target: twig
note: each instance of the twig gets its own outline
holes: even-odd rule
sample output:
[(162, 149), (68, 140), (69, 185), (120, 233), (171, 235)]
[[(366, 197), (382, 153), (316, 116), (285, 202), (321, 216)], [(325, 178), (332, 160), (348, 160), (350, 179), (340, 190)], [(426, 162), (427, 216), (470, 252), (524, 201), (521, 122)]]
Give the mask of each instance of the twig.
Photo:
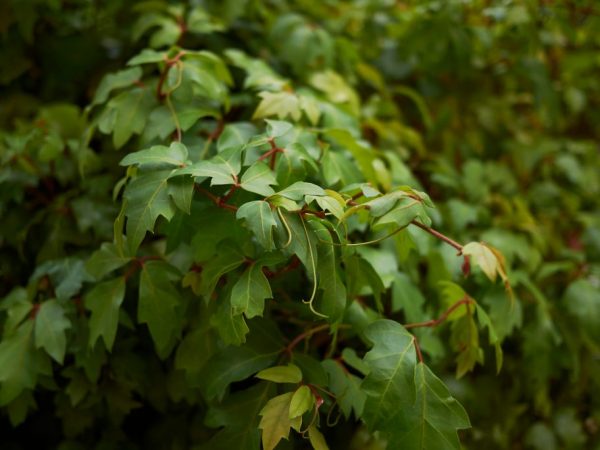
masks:
[(422, 223), (412, 219), (411, 224), (412, 224), (424, 230), (439, 239), (445, 242), (455, 248), (461, 255), (463, 246), (455, 241), (439, 232), (428, 226)]
[(475, 302), (472, 299), (466, 296), (460, 300), (455, 303), (449, 308), (437, 319), (433, 319), (428, 321), (422, 322), (405, 324), (404, 328), (408, 329), (422, 327), (434, 327), (445, 321), (451, 313), (457, 309), (460, 306), (464, 304), (471, 304)]
[(289, 354), (291, 354), (293, 349), (303, 340), (311, 336), (316, 333), (326, 330), (330, 328), (330, 324), (324, 324), (319, 326), (318, 326), (305, 331), (297, 336), (285, 347), (284, 351)]
[[(332, 326), (329, 324), (323, 324), (310, 329), (302, 333), (297, 336), (284, 348), (283, 352), (291, 354), (293, 349), (303, 340), (315, 334), (327, 330)], [(340, 329), (351, 328), (351, 325), (347, 324), (339, 324), (337, 327), (338, 331)]]
[(221, 208), (230, 210), (234, 212), (238, 210), (238, 207), (224, 202), (223, 198), (220, 197), (213, 194), (209, 191), (196, 185), (194, 187), (196, 191), (201, 193), (207, 197), (212, 200), (215, 205)]
[(418, 340), (414, 335), (413, 338), (413, 344), (415, 348), (416, 352), (419, 362), (423, 363), (423, 357)]

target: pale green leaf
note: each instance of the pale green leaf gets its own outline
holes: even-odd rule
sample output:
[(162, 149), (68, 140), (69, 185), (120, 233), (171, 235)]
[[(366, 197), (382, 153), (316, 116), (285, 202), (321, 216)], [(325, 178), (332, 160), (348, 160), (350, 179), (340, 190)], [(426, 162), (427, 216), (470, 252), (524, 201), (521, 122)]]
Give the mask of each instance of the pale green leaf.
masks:
[(306, 196), (325, 196), (326, 192), (321, 187), (314, 184), (300, 181), (293, 184), (276, 193), (279, 195), (292, 200), (298, 201), (302, 200)]
[(314, 398), (310, 388), (306, 385), (302, 385), (295, 391), (290, 402), (289, 413), (289, 418), (293, 419), (302, 415), (311, 409), (314, 403)]
[(330, 450), (326, 442), (324, 437), (315, 425), (313, 423), (308, 430), (309, 440), (314, 450)]
[(256, 374), (256, 377), (261, 379), (278, 383), (289, 383), (296, 384), (302, 382), (302, 373), (296, 365), (292, 364), (287, 364), (289, 365), (271, 367), (263, 370)]
[(179, 142), (173, 142), (169, 147), (161, 145), (153, 146), (148, 149), (143, 150), (128, 154), (121, 160), (120, 165), (125, 166), (134, 165), (145, 166), (170, 166), (179, 167), (185, 164), (188, 156), (188, 151), (185, 145)]
[(470, 257), (472, 262), (480, 267), (481, 269), (492, 282), (494, 282), (499, 271), (499, 262), (495, 254), (486, 244), (477, 242), (471, 242), (462, 247), (462, 254)]
[(253, 119), (275, 116), (280, 119), (284, 119), (289, 117), (295, 121), (297, 121), (301, 118), (300, 99), (293, 93), (283, 91), (274, 93), (268, 91), (264, 91), (258, 94), (262, 99), (253, 115)]
[(267, 124), (267, 135), (272, 138), (280, 137), (285, 135), (293, 129), (293, 125), (287, 122), (281, 121), (272, 120), (264, 119)]
[[(293, 419), (289, 419), (289, 408), (293, 393), (290, 392), (271, 398), (259, 413), (262, 417), (258, 427), (262, 430), (262, 441), (264, 450), (273, 450), (277, 445), (281, 439), (288, 439), (290, 427), (294, 426)], [(301, 419), (299, 416), (296, 420)]]

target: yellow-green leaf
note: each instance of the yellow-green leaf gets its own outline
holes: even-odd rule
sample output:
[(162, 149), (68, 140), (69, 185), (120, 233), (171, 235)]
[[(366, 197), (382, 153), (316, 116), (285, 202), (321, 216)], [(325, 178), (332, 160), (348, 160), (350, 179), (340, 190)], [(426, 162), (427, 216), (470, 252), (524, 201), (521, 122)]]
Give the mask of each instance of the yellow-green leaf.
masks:
[(261, 379), (278, 383), (299, 383), (302, 379), (302, 373), (298, 367), (293, 364), (289, 364), (286, 366), (277, 366), (265, 369), (256, 374), (256, 377)]

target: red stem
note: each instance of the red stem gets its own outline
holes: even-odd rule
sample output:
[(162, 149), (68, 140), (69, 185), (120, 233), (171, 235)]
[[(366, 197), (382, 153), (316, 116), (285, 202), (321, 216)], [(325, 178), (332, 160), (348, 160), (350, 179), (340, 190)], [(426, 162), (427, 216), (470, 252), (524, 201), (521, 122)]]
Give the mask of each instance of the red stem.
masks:
[(298, 257), (294, 255), (290, 263), (283, 267), (273, 272), (269, 270), (265, 267), (263, 271), (268, 278), (273, 278), (296, 269), (300, 265), (300, 261)]
[(330, 328), (330, 324), (325, 324), (318, 326), (305, 331), (297, 336), (285, 347), (284, 351), (289, 354), (291, 354), (293, 349), (303, 340), (319, 332), (324, 331)]
[(459, 307), (464, 304), (468, 305), (474, 303), (472, 299), (466, 296), (460, 300), (455, 303), (449, 308), (437, 319), (433, 319), (428, 321), (422, 322), (405, 324), (404, 328), (408, 329), (422, 327), (434, 327), (445, 321), (451, 313)]
[(419, 362), (423, 363), (423, 357), (417, 338), (413, 336), (413, 342), (416, 352)]
[(450, 245), (459, 251), (459, 255), (462, 252), (463, 246), (455, 241), (426, 225), (415, 220), (412, 220), (410, 223), (422, 229)]
[(238, 210), (237, 206), (225, 203), (221, 197), (216, 196), (209, 191), (200, 187), (197, 185), (195, 185), (195, 190), (201, 193), (211, 199), (215, 205), (221, 208), (230, 210), (234, 212)]

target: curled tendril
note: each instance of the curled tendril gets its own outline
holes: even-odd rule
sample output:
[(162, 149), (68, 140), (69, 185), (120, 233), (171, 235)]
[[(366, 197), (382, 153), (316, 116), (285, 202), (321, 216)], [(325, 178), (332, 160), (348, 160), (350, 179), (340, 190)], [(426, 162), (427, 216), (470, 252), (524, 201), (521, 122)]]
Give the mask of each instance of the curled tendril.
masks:
[(311, 261), (313, 280), (313, 289), (309, 300), (302, 300), (303, 303), (308, 304), (311, 311), (316, 315), (320, 317), (327, 318), (328, 316), (318, 312), (314, 308), (313, 302), (316, 296), (317, 288), (317, 281), (316, 264), (314, 255), (311, 243), (309, 237), (308, 232), (304, 218), (300, 215), (300, 219), (302, 223), (307, 244), (309, 252), (309, 256)]
[(288, 239), (281, 249), (283, 249), (287, 248), (291, 243), (292, 239), (292, 235), (291, 230), (287, 221), (283, 215), (282, 211), (281, 213), (281, 208), (276, 208), (278, 214), (280, 219), (286, 230), (288, 237)]

